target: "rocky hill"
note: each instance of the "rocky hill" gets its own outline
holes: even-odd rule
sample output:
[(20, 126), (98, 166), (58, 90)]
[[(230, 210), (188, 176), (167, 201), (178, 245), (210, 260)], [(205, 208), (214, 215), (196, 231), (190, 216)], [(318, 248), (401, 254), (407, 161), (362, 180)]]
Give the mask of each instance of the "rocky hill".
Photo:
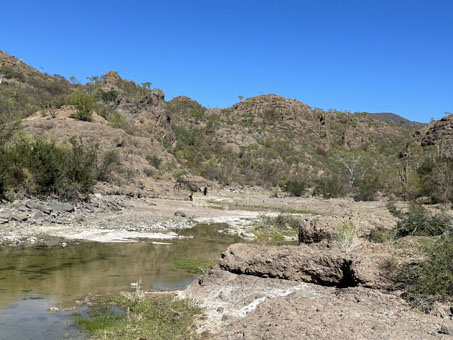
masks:
[[(158, 183), (169, 181), (186, 188), (191, 187), (186, 178), (193, 176), (224, 185), (248, 185), (277, 186), (299, 195), (304, 193), (308, 187), (315, 188), (321, 180), (330, 182), (327, 195), (338, 195), (358, 186), (360, 181), (379, 179), (379, 187), (393, 188), (399, 180), (396, 169), (399, 165), (398, 154), (412, 137), (414, 128), (403, 125), (397, 125), (366, 114), (351, 114), (339, 111), (325, 111), (313, 108), (297, 100), (271, 94), (248, 98), (226, 109), (207, 109), (192, 99), (181, 96), (166, 102), (163, 90), (153, 89), (146, 83), (140, 85), (122, 78), (113, 70), (101, 77), (92, 77), (90, 82), (84, 85), (69, 82), (61, 76), (42, 73), (1, 51), (0, 56), (0, 72), (3, 76), (0, 86), (0, 117), (7, 119), (25, 118), (23, 125), (27, 132), (36, 137), (41, 135), (56, 136), (60, 141), (74, 136), (100, 146), (102, 152), (113, 150), (119, 153), (124, 173), (118, 177), (138, 188), (154, 187)], [(326, 188), (318, 187), (318, 194), (325, 194)], [(78, 114), (83, 111), (86, 117), (82, 119)]]

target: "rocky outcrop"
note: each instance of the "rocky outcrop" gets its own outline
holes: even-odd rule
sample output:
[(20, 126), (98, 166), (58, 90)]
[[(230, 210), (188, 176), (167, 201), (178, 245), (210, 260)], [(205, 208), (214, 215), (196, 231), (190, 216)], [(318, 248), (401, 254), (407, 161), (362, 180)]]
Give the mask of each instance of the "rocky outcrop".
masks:
[(386, 246), (379, 244), (372, 244), (365, 241), (360, 247), (347, 254), (326, 243), (319, 245), (311, 245), (268, 247), (256, 245), (240, 244), (234, 244), (223, 254), (219, 265), (221, 269), (238, 274), (250, 275), (267, 278), (275, 278), (313, 283), (327, 286), (346, 287), (362, 286), (376, 288), (390, 288), (390, 283), (381, 272), (380, 267), (390, 256), (391, 251), (379, 251), (377, 248)]
[(311, 108), (298, 100), (285, 98), (274, 94), (269, 94), (248, 98), (244, 101), (233, 105), (232, 109), (234, 113), (240, 116), (250, 114), (257, 118), (269, 121), (278, 120), (288, 120), (313, 119), (313, 114)]
[(173, 104), (180, 104), (191, 107), (192, 108), (197, 108), (201, 106), (198, 102), (186, 96), (178, 96), (174, 98), (168, 103)]
[(306, 244), (317, 243), (330, 238), (337, 228), (343, 224), (348, 223), (352, 223), (357, 229), (359, 236), (365, 238), (370, 235), (371, 231), (377, 228), (388, 229), (395, 227), (396, 223), (396, 219), (392, 216), (388, 215), (388, 216), (377, 215), (370, 213), (365, 215), (354, 213), (347, 213), (347, 214), (331, 216), (320, 216), (320, 215), (309, 217), (304, 219), (299, 227), (299, 244), (305, 243)]
[(111, 103), (112, 108), (132, 121), (136, 127), (138, 126), (145, 131), (151, 134), (157, 133), (166, 136), (166, 138), (172, 139), (172, 135), (169, 123), (170, 121), (170, 116), (166, 109), (165, 102), (165, 95), (163, 91), (159, 89), (151, 89), (142, 87), (132, 81), (122, 79), (116, 71), (109, 71), (104, 75), (101, 88), (105, 91), (114, 91), (118, 94), (115, 102)]
[(422, 146), (437, 145), (442, 147), (447, 148), (451, 147), (453, 143), (453, 113), (439, 120), (434, 122), (428, 127), (422, 131), (419, 131)]
[(206, 273), (179, 295), (183, 298), (191, 298), (204, 308), (204, 312), (197, 322), (197, 329), (208, 339), (234, 340), (240, 339), (255, 340), (270, 339), (275, 340), (298, 339), (326, 340), (339, 339), (379, 340), (386, 339), (451, 339), (449, 325), (446, 320), (436, 317), (415, 312), (399, 297), (375, 290), (359, 287), (341, 289), (274, 278), (266, 278), (248, 275), (238, 275), (215, 267)]

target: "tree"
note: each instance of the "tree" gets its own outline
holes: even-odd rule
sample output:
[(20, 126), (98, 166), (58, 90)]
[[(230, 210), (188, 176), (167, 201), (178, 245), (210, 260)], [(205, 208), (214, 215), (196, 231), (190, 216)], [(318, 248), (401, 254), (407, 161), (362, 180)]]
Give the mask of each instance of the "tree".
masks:
[(348, 176), (348, 182), (351, 187), (359, 180), (363, 179), (370, 165), (364, 152), (360, 150), (349, 150), (351, 151), (340, 153), (337, 157), (337, 161), (347, 170)]
[(152, 83), (150, 82), (143, 82), (142, 85), (143, 88), (150, 90), (151, 88)]
[(244, 98), (242, 95), (241, 95), (238, 95), (238, 98), (241, 103)]

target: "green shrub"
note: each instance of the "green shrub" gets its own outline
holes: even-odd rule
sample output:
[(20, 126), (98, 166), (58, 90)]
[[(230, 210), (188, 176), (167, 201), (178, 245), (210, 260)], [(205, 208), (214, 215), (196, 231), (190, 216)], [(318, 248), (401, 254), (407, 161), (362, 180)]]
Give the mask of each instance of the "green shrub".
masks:
[(124, 130), (127, 134), (132, 134), (133, 130), (125, 117), (117, 112), (118, 111), (113, 111), (108, 114), (106, 118), (112, 127)]
[(115, 90), (105, 91), (101, 89), (98, 89), (96, 92), (96, 97), (107, 103), (116, 101), (118, 94)]
[(388, 229), (381, 227), (377, 227), (371, 231), (369, 239), (370, 239), (370, 241), (378, 243), (382, 243), (394, 240), (396, 236), (396, 231), (392, 229)]
[(160, 166), (162, 161), (161, 160), (158, 156), (149, 154), (145, 156), (148, 163), (157, 169), (159, 169)]
[(17, 136), (14, 140), (6, 145), (0, 154), (0, 197), (7, 198), (15, 194), (43, 195), (44, 196), (52, 194), (65, 198), (75, 198), (80, 194), (89, 193), (96, 181), (95, 174), (96, 168), (97, 150), (96, 146), (87, 146), (74, 139), (63, 145), (59, 145), (53, 140), (48, 140), (41, 138), (35, 140), (22, 136)]
[(120, 156), (117, 150), (111, 150), (104, 153), (101, 163), (97, 166), (97, 180), (102, 181), (111, 181), (113, 178), (113, 172), (118, 171), (121, 165)]
[(336, 177), (321, 179), (317, 184), (314, 191), (314, 195), (321, 196), (325, 198), (335, 198), (344, 196), (345, 192), (345, 188), (343, 184), (340, 179)]
[(453, 157), (439, 156), (438, 157), (426, 159), (417, 169), (417, 174), (419, 181), (420, 191), (420, 195), (429, 197), (434, 203), (441, 202), (445, 203), (453, 200)]
[(281, 186), (283, 190), (297, 197), (300, 197), (304, 195), (307, 189), (307, 185), (305, 182), (296, 180), (288, 180)]
[(380, 181), (378, 176), (369, 176), (359, 181), (355, 184), (358, 189), (354, 196), (354, 201), (371, 201), (376, 200), (377, 194), (382, 188)]
[(430, 310), (434, 302), (453, 302), (453, 236), (450, 235), (445, 237), (435, 240), (430, 244), (423, 247), (426, 258), (413, 263), (409, 263), (402, 266), (394, 277), (396, 281), (403, 284), (407, 292), (406, 297), (412, 304), (426, 312)]
[(266, 216), (262, 217), (262, 221), (265, 227), (275, 227), (281, 230), (294, 229), (294, 230), (298, 229), (298, 228), (300, 224), (300, 220), (296, 217), (293, 216), (289, 214), (279, 214), (278, 216), (274, 217), (270, 217)]
[(415, 202), (410, 202), (407, 213), (397, 209), (393, 203), (389, 203), (387, 206), (391, 214), (398, 218), (396, 235), (402, 237), (410, 235), (417, 236), (432, 236), (441, 235), (445, 233), (452, 233), (453, 229), (453, 218), (444, 213), (440, 213), (433, 215), (430, 214), (426, 208)]
[(97, 109), (97, 105), (98, 99), (85, 93), (81, 91), (77, 91), (71, 95), (69, 100), (71, 105), (75, 105), (77, 112), (74, 116), (74, 118), (79, 120), (86, 121), (92, 121), (92, 113)]
[(145, 167), (144, 172), (147, 177), (153, 177), (155, 174), (154, 170), (151, 168), (146, 168)]

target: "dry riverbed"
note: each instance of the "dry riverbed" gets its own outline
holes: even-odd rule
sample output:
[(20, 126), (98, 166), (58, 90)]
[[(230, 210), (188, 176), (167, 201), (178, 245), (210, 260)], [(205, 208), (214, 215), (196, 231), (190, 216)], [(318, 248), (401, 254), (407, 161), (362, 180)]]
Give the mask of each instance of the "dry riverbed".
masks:
[[(292, 215), (301, 219), (316, 215), (331, 216), (345, 216), (362, 221), (365, 216), (367, 221), (373, 219), (383, 224), (387, 223), (391, 218), (386, 210), (383, 202), (356, 203), (348, 200), (326, 200), (311, 198), (274, 197), (272, 192), (253, 188), (240, 190), (224, 190), (210, 193), (207, 197), (200, 194), (192, 201), (185, 200), (93, 194), (88, 202), (66, 203), (53, 200), (43, 201), (32, 199), (0, 204), (0, 245), (16, 245), (58, 242), (62, 244), (75, 241), (118, 242), (128, 242), (146, 239), (158, 242), (183, 237), (178, 234), (178, 230), (191, 228), (198, 223), (224, 223), (225, 227), (222, 231), (231, 234), (235, 234), (250, 240), (256, 239), (257, 233), (256, 227), (264, 216), (273, 217), (281, 214)], [(285, 239), (289, 241), (296, 239), (297, 230), (288, 230)]]

